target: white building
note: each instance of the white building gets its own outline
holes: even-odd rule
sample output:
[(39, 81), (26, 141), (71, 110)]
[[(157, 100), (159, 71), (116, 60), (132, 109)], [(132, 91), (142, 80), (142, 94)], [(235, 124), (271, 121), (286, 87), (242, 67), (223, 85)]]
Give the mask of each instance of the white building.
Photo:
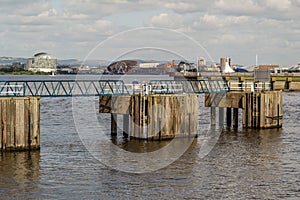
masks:
[(155, 62), (146, 62), (144, 63), (140, 63), (139, 66), (141, 68), (155, 68), (161, 63)]
[(206, 61), (205, 58), (201, 58), (199, 59), (198, 60), (198, 66), (205, 66), (206, 65)]
[(29, 58), (27, 64), (27, 69), (28, 71), (41, 72), (55, 72), (57, 69), (57, 59), (53, 56), (44, 52), (42, 52), (34, 55), (33, 58)]
[(231, 58), (227, 57), (226, 58), (222, 58), (220, 59), (221, 71), (227, 73), (231, 73), (235, 71), (231, 68)]

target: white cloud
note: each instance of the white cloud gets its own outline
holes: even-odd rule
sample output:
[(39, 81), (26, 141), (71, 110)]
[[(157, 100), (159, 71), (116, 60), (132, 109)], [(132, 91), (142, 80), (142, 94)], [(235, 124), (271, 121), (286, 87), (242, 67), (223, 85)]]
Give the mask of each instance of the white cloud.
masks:
[(215, 7), (221, 11), (225, 12), (229, 14), (250, 15), (253, 14), (261, 13), (263, 10), (263, 9), (256, 1), (250, 0), (217, 0), (219, 1), (215, 2)]
[(163, 27), (177, 29), (181, 27), (182, 27), (183, 23), (183, 18), (182, 16), (177, 14), (172, 14), (162, 13), (156, 16), (153, 16), (150, 20), (150, 25), (152, 26)]
[(199, 10), (199, 7), (195, 4), (188, 2), (190, 3), (186, 2), (169, 2), (164, 5), (165, 8), (173, 10), (180, 13), (189, 12), (193, 12)]
[(282, 11), (288, 9), (292, 6), (292, 4), (290, 0), (266, 0), (261, 2), (264, 3), (268, 8), (277, 10)]
[[(132, 28), (140, 24), (175, 29), (189, 34), (209, 48), (212, 54), (219, 55), (233, 54), (242, 58), (240, 62), (249, 62), (246, 55), (258, 50), (272, 52), (277, 56), (284, 50), (287, 56), (283, 57), (283, 62), (296, 62), (300, 53), (299, 39), (300, 29), (300, 0), (214, 0), (210, 1), (202, 0), (192, 0), (188, 1), (170, 0), (154, 2), (149, 0), (136, 0), (132, 1), (126, 0), (79, 0), (65, 1), (54, 5), (53, 1), (35, 0), (22, 1), (18, 0), (2, 0), (0, 9), (1, 45), (0, 55), (31, 56), (33, 52), (45, 49), (57, 54), (57, 57), (83, 57), (95, 44), (121, 30)], [(140, 39), (141, 45), (144, 40), (155, 39), (157, 35), (143, 35)], [(115, 46), (128, 46), (128, 41), (124, 40)], [(232, 49), (224, 49), (229, 43)], [(163, 40), (171, 40), (174, 38), (168, 39), (167, 37)]]

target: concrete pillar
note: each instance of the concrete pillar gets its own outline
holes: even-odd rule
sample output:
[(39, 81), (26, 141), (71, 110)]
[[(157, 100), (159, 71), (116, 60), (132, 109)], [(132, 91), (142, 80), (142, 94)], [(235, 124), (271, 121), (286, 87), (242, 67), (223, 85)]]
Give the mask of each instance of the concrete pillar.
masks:
[(214, 125), (212, 126), (216, 125), (216, 108), (215, 107), (211, 107), (211, 125)]
[(227, 127), (231, 127), (232, 120), (231, 117), (232, 117), (232, 113), (231, 108), (227, 108), (226, 113), (226, 119)]
[(126, 138), (128, 138), (129, 132), (129, 122), (130, 124), (129, 118), (129, 114), (124, 114), (123, 117), (123, 136)]
[(117, 114), (111, 114), (111, 136), (117, 136)]
[(233, 126), (234, 128), (238, 128), (238, 116), (239, 112), (238, 108), (234, 108), (233, 111)]

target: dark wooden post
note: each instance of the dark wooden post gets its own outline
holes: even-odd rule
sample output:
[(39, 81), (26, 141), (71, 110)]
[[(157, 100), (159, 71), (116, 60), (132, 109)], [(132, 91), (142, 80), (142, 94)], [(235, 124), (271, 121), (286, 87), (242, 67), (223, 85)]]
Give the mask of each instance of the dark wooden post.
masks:
[(224, 126), (224, 108), (219, 108), (219, 126), (222, 127)]
[(111, 136), (117, 136), (117, 114), (111, 114)]
[(232, 120), (231, 119), (232, 115), (231, 112), (232, 114), (231, 108), (227, 108), (226, 111), (226, 117), (227, 127), (231, 127)]
[(233, 126), (234, 128), (238, 128), (238, 116), (239, 112), (238, 108), (234, 108), (233, 111)]
[(130, 124), (129, 118), (129, 114), (124, 114), (123, 117), (123, 136), (126, 138), (128, 138), (129, 132), (129, 122)]

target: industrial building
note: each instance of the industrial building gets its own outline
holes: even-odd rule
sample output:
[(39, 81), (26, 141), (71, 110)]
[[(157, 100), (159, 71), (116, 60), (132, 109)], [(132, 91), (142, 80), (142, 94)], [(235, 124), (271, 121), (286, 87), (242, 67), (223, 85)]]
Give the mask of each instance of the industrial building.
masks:
[(33, 58), (29, 58), (27, 64), (27, 69), (28, 71), (41, 72), (55, 72), (57, 69), (57, 59), (53, 56), (49, 54), (44, 52), (41, 52), (34, 55)]

